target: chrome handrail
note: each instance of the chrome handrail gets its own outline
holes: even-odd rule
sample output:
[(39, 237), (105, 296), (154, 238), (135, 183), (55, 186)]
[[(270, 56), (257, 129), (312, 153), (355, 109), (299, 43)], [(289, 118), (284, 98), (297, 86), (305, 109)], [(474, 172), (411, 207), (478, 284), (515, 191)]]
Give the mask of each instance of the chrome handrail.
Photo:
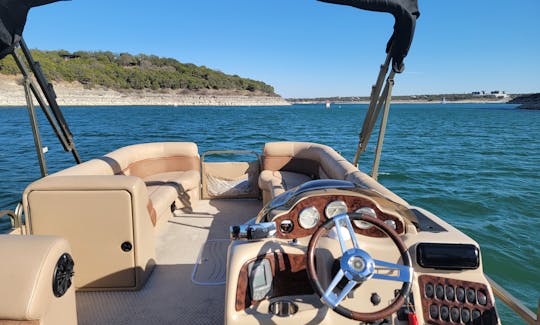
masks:
[(0, 210), (0, 218), (5, 216), (9, 216), (12, 225), (12, 229), (21, 227), (20, 226), (20, 220), (17, 216), (16, 212), (11, 210)]
[(4, 216), (8, 216), (10, 219), (12, 226), (12, 231), (18, 229), (22, 232), (20, 233), (23, 234), (23, 218), (22, 220), (23, 209), (22, 202), (19, 202), (16, 207), (15, 210), (0, 210), (0, 218)]
[(486, 277), (492, 288), (495, 296), (498, 298), (511, 309), (526, 322), (531, 325), (539, 325), (540, 313), (540, 301), (539, 299), (537, 313), (536, 315), (527, 307), (520, 301), (492, 279), (486, 275)]

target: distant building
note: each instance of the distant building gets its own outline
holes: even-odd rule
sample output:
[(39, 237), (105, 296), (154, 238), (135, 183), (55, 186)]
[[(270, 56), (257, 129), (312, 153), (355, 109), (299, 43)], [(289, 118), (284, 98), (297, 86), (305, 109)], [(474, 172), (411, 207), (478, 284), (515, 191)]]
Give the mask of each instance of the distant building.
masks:
[(504, 99), (509, 97), (510, 96), (503, 91), (495, 90), (497, 91), (492, 91), (490, 94), (490, 96), (497, 98), (499, 98)]
[(494, 97), (500, 99), (504, 99), (509, 98), (509, 95), (507, 94), (503, 91), (498, 90), (492, 91), (489, 93), (485, 91), (481, 90), (483, 91), (475, 91), (471, 93), (473, 97)]
[(474, 91), (473, 93), (472, 91), (472, 96), (475, 97), (482, 97), (486, 95), (486, 92), (484, 91)]

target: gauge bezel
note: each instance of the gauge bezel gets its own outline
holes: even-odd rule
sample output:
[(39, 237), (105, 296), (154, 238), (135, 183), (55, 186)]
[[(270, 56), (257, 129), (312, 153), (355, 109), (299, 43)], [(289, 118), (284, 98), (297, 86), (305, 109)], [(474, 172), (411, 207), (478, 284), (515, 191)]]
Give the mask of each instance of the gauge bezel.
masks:
[[(369, 207), (361, 207), (354, 212), (356, 213), (360, 213), (364, 215), (364, 214), (374, 218), (378, 218), (376, 213), (375, 210)], [(372, 224), (364, 221), (358, 220), (353, 220), (354, 225), (358, 228), (364, 230), (366, 230), (372, 228), (373, 226)]]
[[(348, 212), (348, 207), (345, 201), (341, 200), (335, 200), (331, 202), (330, 202), (326, 205), (324, 213), (327, 218), (330, 219), (336, 216), (337, 215)], [(337, 213), (331, 214), (328, 210), (333, 208), (343, 208), (345, 209), (344, 212)], [(334, 207), (335, 205), (339, 205), (339, 207)]]
[[(321, 218), (320, 213), (316, 207), (312, 206), (305, 208), (301, 210), (298, 216), (298, 223), (302, 229), (311, 229), (317, 226)], [(316, 218), (315, 222), (307, 223), (305, 222), (308, 220), (304, 220), (304, 216), (306, 216), (306, 213), (312, 213), (316, 214)]]

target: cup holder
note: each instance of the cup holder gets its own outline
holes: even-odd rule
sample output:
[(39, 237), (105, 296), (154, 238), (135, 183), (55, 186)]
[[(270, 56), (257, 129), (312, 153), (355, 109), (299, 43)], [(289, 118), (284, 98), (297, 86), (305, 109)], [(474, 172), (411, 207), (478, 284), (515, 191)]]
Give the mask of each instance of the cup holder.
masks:
[(294, 302), (285, 300), (279, 300), (271, 303), (269, 307), (269, 312), (274, 315), (281, 317), (286, 317), (294, 315), (298, 310), (298, 307)]

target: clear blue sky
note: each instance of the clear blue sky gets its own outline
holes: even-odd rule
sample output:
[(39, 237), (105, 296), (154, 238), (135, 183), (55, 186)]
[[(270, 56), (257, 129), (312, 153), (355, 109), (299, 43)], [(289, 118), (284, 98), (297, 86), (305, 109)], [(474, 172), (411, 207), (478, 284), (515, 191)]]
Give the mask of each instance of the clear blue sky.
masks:
[[(277, 92), (285, 97), (307, 97), (369, 95), (371, 86), (385, 57), (384, 48), (393, 26), (393, 18), (390, 14), (367, 12), (350, 7), (327, 4), (311, 0), (151, 0), (73, 0), (31, 9), (24, 36), (30, 47), (49, 50), (107, 50), (119, 53), (123, 52), (153, 54), (202, 65), (225, 72), (264, 81), (274, 86)], [(540, 0), (509, 1), (505, 0), (419, 0), (421, 16), (418, 22), (416, 36), (406, 62), (406, 71), (396, 79), (395, 94), (409, 94), (462, 93), (477, 90), (504, 90), (510, 93), (540, 92)]]

